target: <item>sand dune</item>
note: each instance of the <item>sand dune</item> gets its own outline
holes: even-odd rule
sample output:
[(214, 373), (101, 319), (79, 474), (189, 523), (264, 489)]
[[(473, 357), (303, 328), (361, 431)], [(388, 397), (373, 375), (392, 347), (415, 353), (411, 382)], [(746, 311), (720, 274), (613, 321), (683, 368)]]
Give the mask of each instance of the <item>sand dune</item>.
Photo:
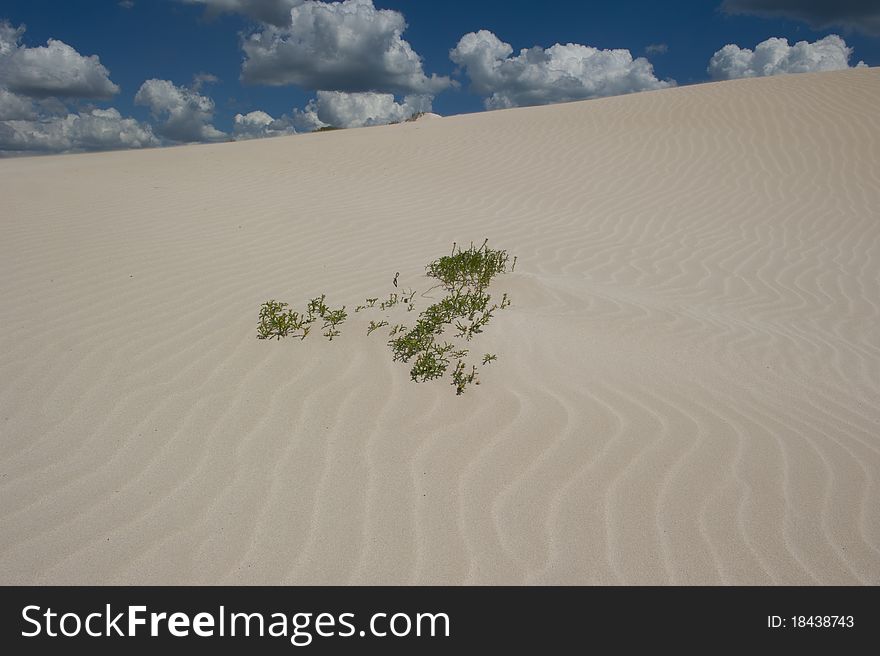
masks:
[[(3, 236), (0, 252), (0, 584), (284, 583), (483, 584), (880, 584), (880, 70), (859, 70), (709, 84), (556, 106), (500, 111), (389, 126), (248, 142), (126, 152), (0, 161)], [(350, 309), (369, 295), (389, 292), (396, 271), (403, 285), (428, 289), (423, 266), (458, 242), (484, 239), (519, 256), (516, 272), (497, 281), (514, 303), (493, 320), (473, 348), (499, 354), (477, 386), (458, 398), (447, 382), (412, 384), (406, 366), (392, 361), (382, 336), (364, 336), (367, 316), (354, 315), (334, 342), (255, 339), (259, 304), (272, 297), (298, 304), (322, 292)]]

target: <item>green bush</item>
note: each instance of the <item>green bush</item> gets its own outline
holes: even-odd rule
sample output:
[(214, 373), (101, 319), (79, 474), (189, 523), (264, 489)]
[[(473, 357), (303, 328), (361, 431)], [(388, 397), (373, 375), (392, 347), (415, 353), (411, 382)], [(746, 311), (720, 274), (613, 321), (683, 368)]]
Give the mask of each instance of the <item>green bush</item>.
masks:
[(293, 311), (287, 310), (288, 304), (271, 300), (264, 303), (261, 307), (259, 315), (258, 336), (261, 339), (286, 337), (292, 332), (305, 329), (302, 338), (308, 334), (307, 324), (313, 320), (309, 317), (304, 317)]
[[(457, 329), (454, 338), (469, 341), (482, 332), (496, 310), (505, 309), (511, 304), (506, 292), (500, 304), (491, 304), (491, 297), (486, 290), (495, 276), (506, 272), (509, 259), (507, 251), (490, 249), (486, 239), (478, 249), (472, 243), (465, 251), (453, 244), (452, 253), (427, 264), (426, 274), (437, 280), (447, 295), (420, 312), (413, 328), (397, 323), (390, 329), (388, 345), (391, 349), (393, 360), (411, 364), (410, 374), (412, 381), (423, 382), (442, 377), (448, 369), (452, 359), (457, 361), (451, 377), (458, 395), (470, 384), (479, 384), (477, 367), (473, 363), (468, 371), (465, 361), (468, 351), (440, 338), (449, 326)], [(337, 327), (348, 317), (344, 306), (334, 310), (327, 305), (324, 294), (308, 301), (306, 313), (302, 315), (287, 309), (287, 304), (271, 300), (261, 306), (257, 337), (263, 339), (274, 337), (279, 338), (293, 334), (303, 339), (308, 335), (310, 324), (319, 318), (323, 320), (323, 335), (331, 340), (341, 334)], [(373, 309), (385, 312), (399, 306), (406, 306), (406, 312), (415, 310), (415, 290), (393, 292), (377, 306), (378, 297), (367, 298), (364, 305), (357, 305), (355, 312)], [(385, 320), (371, 320), (367, 329), (367, 336), (390, 323)], [(487, 365), (498, 358), (493, 354), (485, 354), (481, 365)], [(510, 271), (514, 270), (517, 261), (514, 256)]]

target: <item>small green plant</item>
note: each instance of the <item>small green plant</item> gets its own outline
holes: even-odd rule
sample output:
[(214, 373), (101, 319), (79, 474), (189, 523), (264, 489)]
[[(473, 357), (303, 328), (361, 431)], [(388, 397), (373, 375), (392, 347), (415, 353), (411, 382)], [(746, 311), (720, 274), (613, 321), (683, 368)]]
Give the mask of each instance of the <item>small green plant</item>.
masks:
[(347, 317), (347, 313), (345, 311), (345, 306), (343, 306), (339, 309), (335, 310), (326, 309), (326, 312), (321, 315), (324, 320), (323, 328), (327, 331), (323, 335), (327, 337), (331, 341), (335, 337), (341, 334), (337, 329), (337, 325), (345, 321)]
[(455, 243), (451, 255), (442, 257), (430, 263), (426, 268), (428, 275), (441, 281), (448, 291), (453, 291), (458, 288), (469, 287), (480, 290), (487, 286), (495, 275), (506, 272), (506, 266), (508, 259), (507, 251), (489, 249), (486, 239), (479, 248), (475, 248), (472, 242), (467, 250), (456, 249)]
[(481, 333), (483, 328), (488, 322), (492, 315), (492, 310), (480, 312), (478, 317), (475, 313), (468, 315), (468, 323), (460, 320), (456, 320), (455, 325), (459, 332), (456, 336), (464, 338), (469, 341), (477, 334)]
[(399, 300), (398, 294), (394, 293), (390, 293), (388, 299), (380, 304), (380, 309), (382, 310), (389, 309), (394, 306), (398, 304)]
[[(467, 349), (456, 350), (447, 342), (437, 344), (437, 337), (442, 334), (447, 326), (454, 326), (458, 331), (455, 336), (469, 341), (482, 331), (497, 309), (506, 307), (511, 303), (505, 293), (500, 306), (496, 304), (490, 306), (491, 297), (485, 290), (495, 275), (506, 272), (507, 252), (488, 248), (488, 241), (477, 248), (472, 243), (465, 251), (453, 244), (452, 253), (434, 261), (426, 267), (427, 275), (438, 279), (448, 294), (421, 312), (415, 327), (404, 332), (392, 330), (389, 343), (395, 361), (413, 362), (410, 373), (412, 379), (419, 382), (441, 376), (448, 369), (450, 355), (460, 361), (453, 375), (458, 394), (477, 379), (475, 365), (468, 374), (462, 359), (467, 355)], [(415, 293), (405, 292), (402, 300), (410, 307)], [(387, 301), (383, 309), (389, 306)]]
[(389, 325), (388, 322), (383, 320), (379, 322), (371, 321), (368, 327), (367, 335), (369, 335), (376, 330), (381, 327)]
[(452, 383), (456, 388), (456, 394), (461, 395), (467, 385), (473, 383), (479, 385), (479, 381), (476, 380), (477, 376), (476, 366), (472, 365), (469, 373), (465, 373), (465, 365), (463, 361), (459, 360), (453, 373), (452, 374)]
[[(503, 294), (500, 304), (492, 303), (487, 288), (496, 275), (507, 272), (508, 255), (506, 251), (490, 249), (486, 240), (477, 248), (472, 242), (467, 249), (461, 249), (454, 243), (450, 255), (441, 257), (427, 265), (426, 274), (440, 282), (430, 289), (442, 287), (447, 294), (420, 312), (413, 328), (400, 323), (393, 326), (388, 334), (393, 360), (410, 364), (410, 376), (413, 381), (422, 382), (442, 377), (447, 371), (452, 360), (457, 361), (450, 377), (458, 395), (462, 394), (469, 384), (479, 385), (477, 365), (464, 363), (469, 351), (441, 338), (448, 327), (456, 328), (454, 338), (470, 341), (480, 334), (493, 316), (494, 311), (509, 307), (511, 302), (507, 294)], [(286, 304), (271, 299), (261, 307), (258, 328), (258, 338), (283, 337), (292, 334), (303, 339), (309, 334), (310, 324), (319, 318), (323, 320), (323, 335), (331, 341), (340, 334), (338, 326), (348, 318), (344, 305), (336, 310), (327, 305), (324, 294), (308, 301), (304, 315), (288, 309)], [(415, 290), (409, 289), (391, 293), (377, 307), (382, 311), (389, 311), (401, 304), (409, 313), (415, 309)], [(390, 324), (387, 320), (370, 320), (366, 335)], [(355, 312), (376, 307), (379, 297), (365, 299), (365, 304), (356, 306)], [(497, 355), (486, 353), (481, 364), (486, 365), (496, 360)], [(399, 277), (397, 273), (393, 280), (395, 288)], [(511, 272), (517, 261), (514, 256)]]
[(258, 327), (258, 338), (265, 339), (274, 337), (278, 339), (288, 336), (291, 332), (302, 329), (310, 320), (291, 310), (287, 310), (288, 304), (273, 300), (266, 301), (260, 308)]
[(323, 293), (321, 296), (310, 300), (307, 307), (308, 316), (312, 321), (317, 316), (323, 318), (329, 309), (325, 303), (325, 296)]
[(432, 344), (430, 348), (419, 353), (416, 357), (410, 373), (413, 381), (422, 382), (440, 377), (444, 374), (448, 366), (449, 362), (447, 355), (453, 348), (452, 344), (446, 343), (441, 344)]
[(415, 328), (411, 329), (401, 336), (388, 342), (392, 349), (393, 357), (394, 361), (408, 362), (413, 357), (422, 352), (427, 352), (434, 345), (434, 329), (421, 321)]

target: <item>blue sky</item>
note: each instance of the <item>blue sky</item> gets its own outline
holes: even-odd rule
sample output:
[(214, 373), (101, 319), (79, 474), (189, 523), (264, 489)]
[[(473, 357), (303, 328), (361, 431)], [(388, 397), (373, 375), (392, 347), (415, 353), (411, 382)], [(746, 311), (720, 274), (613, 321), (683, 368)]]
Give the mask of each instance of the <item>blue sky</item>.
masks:
[[(632, 1), (602, 2), (531, 2), (523, 0), (373, 0), (359, 0), (364, 27), (375, 30), (375, 40), (398, 39), (386, 47), (396, 50), (402, 41), (412, 50), (406, 79), (369, 68), (383, 65), (366, 50), (353, 50), (347, 62), (330, 52), (312, 56), (315, 47), (327, 47), (325, 36), (312, 42), (308, 33), (295, 36), (306, 43), (297, 49), (281, 18), (267, 24), (265, 11), (280, 16), (322, 5), (332, 20), (334, 4), (295, 0), (95, 0), (1, 0), (0, 18), (17, 31), (19, 59), (0, 60), (0, 93), (19, 110), (0, 119), (0, 152), (53, 152), (123, 147), (127, 144), (91, 139), (83, 121), (74, 137), (50, 130), (49, 124), (65, 114), (77, 117), (96, 109), (115, 109), (120, 118), (101, 116), (102, 121), (132, 120), (124, 125), (153, 133), (132, 137), (131, 146), (230, 139), (236, 133), (235, 116), (261, 110), (275, 121), (240, 125), (242, 137), (301, 131), (337, 122), (352, 126), (396, 120), (415, 110), (429, 108), (442, 115), (480, 111), (489, 108), (548, 103), (760, 74), (838, 68), (863, 61), (870, 66), (880, 65), (880, 3), (855, 0), (725, 0)], [(97, 56), (116, 92), (59, 89), (55, 96), (36, 87), (45, 76), (33, 67), (69, 65), (82, 72), (95, 63), (81, 58)], [(745, 51), (772, 37), (823, 45), (814, 50), (785, 51), (778, 41), (766, 48), (775, 65), (752, 66)], [(626, 50), (637, 64), (582, 49), (546, 51), (554, 45), (571, 43), (603, 50)], [(51, 38), (71, 47), (54, 58), (35, 50)], [(258, 33), (266, 39), (257, 50), (243, 51), (242, 37)], [(728, 43), (740, 48), (726, 53), (711, 75), (707, 70), (710, 59)], [(380, 10), (398, 12), (408, 27), (398, 37), (389, 36), (395, 15)], [(487, 31), (460, 50), (456, 63), (449, 56), (466, 34)], [(575, 68), (558, 73), (559, 62), (575, 57)], [(521, 49), (538, 46), (532, 59), (518, 59)], [(250, 58), (254, 73), (243, 80), (243, 60)], [(144, 91), (136, 98), (146, 80), (169, 82)], [(175, 102), (196, 108), (182, 116)], [(329, 59), (326, 68), (312, 64), (324, 55)], [(841, 36), (843, 42), (820, 41), (832, 34)], [(300, 26), (306, 23), (307, 13), (296, 14)], [(393, 101), (374, 96), (394, 92)], [(508, 55), (498, 49), (505, 43), (512, 47)], [(233, 10), (214, 15), (212, 7)], [(319, 89), (336, 93), (317, 98)], [(195, 82), (197, 73), (213, 76)], [(287, 53), (276, 57), (278, 44)], [(29, 74), (38, 81), (21, 82)], [(419, 98), (404, 102), (409, 93)]]

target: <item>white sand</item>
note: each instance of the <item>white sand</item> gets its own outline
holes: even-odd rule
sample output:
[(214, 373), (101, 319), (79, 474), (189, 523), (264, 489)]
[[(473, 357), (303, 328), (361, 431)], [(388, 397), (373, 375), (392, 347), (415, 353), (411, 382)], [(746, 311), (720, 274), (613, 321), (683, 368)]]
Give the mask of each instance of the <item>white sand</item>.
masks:
[[(0, 163), (0, 583), (367, 583), (880, 584), (880, 69), (707, 84), (608, 99), (268, 140), (144, 151), (5, 160)], [(402, 285), (426, 289), (423, 266), (458, 242), (484, 239), (519, 256), (516, 272), (499, 280), (497, 291), (510, 291), (514, 306), (497, 314), (473, 348), (499, 354), (476, 387), (457, 398), (448, 382), (411, 383), (406, 365), (392, 362), (383, 334), (364, 335), (367, 316), (355, 315), (338, 340), (256, 340), (258, 306), (270, 297), (298, 304), (322, 292), (350, 309), (367, 296), (387, 293), (398, 270)]]

